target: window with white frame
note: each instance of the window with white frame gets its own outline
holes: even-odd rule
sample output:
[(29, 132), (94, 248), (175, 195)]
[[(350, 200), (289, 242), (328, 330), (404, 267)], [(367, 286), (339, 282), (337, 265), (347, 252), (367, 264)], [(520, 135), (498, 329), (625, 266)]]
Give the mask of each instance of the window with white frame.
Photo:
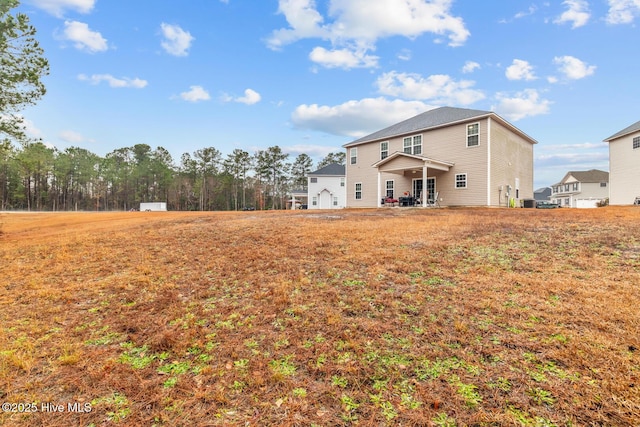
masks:
[(357, 200), (361, 200), (362, 198), (362, 183), (355, 183), (355, 199)]
[(607, 183), (605, 182), (601, 182), (600, 185), (600, 187), (607, 187)]
[(387, 141), (385, 141), (380, 143), (380, 158), (381, 160), (386, 158), (389, 154), (389, 142)]
[(312, 206), (317, 206), (317, 196), (313, 196), (312, 199)]
[(338, 198), (339, 197), (335, 196), (333, 198), (333, 206), (338, 206)]
[(404, 138), (403, 143), (403, 152), (407, 154), (416, 154), (414, 155), (422, 154), (422, 135), (417, 135), (413, 136)]
[(475, 123), (467, 126), (467, 147), (471, 147), (478, 146), (479, 144), (479, 123)]
[(633, 149), (637, 149), (640, 148), (640, 137), (634, 137), (633, 140)]
[(317, 183), (317, 177), (311, 177), (310, 180), (311, 183)]
[(579, 183), (575, 182), (577, 183), (573, 183), (573, 185), (572, 190), (574, 191), (578, 191), (579, 189)]
[(456, 174), (455, 177), (455, 188), (459, 189), (463, 188), (467, 188), (467, 176), (466, 172), (461, 174)]
[(394, 198), (394, 181), (392, 180), (387, 180), (386, 183), (386, 197), (389, 198)]
[(345, 186), (345, 178), (340, 178), (340, 186), (343, 187)]
[(354, 165), (357, 164), (357, 147), (355, 147), (350, 149), (350, 164)]

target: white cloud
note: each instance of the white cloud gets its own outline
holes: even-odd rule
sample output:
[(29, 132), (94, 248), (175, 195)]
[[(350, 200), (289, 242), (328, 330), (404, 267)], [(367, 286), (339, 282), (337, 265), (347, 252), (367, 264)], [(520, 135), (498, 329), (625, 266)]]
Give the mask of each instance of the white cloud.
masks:
[(640, 0), (609, 0), (609, 11), (606, 18), (606, 22), (610, 24), (628, 24), (634, 21), (636, 17), (640, 16)]
[(492, 110), (509, 120), (516, 121), (524, 118), (548, 113), (551, 105), (551, 101), (540, 98), (538, 91), (530, 88), (518, 93), (511, 97), (504, 93), (497, 93), (496, 98), (498, 102), (497, 106), (492, 106)]
[(242, 103), (248, 105), (252, 105), (257, 103), (261, 101), (261, 95), (257, 92), (251, 89), (246, 89), (244, 92), (244, 96), (240, 97), (234, 97), (227, 94), (223, 94), (221, 98), (222, 102), (233, 102)]
[(586, 0), (566, 0), (562, 3), (569, 8), (561, 15), (561, 16), (554, 20), (555, 23), (562, 24), (569, 22), (572, 23), (572, 28), (577, 28), (583, 26), (587, 23), (591, 16), (588, 3)]
[(405, 73), (390, 72), (382, 74), (377, 80), (376, 83), (379, 93), (386, 95), (408, 99), (412, 99), (429, 100), (437, 104), (469, 105), (482, 99), (485, 97), (481, 91), (473, 89), (475, 82), (468, 80), (456, 81), (447, 75), (432, 75), (425, 78), (417, 74)]
[(375, 56), (366, 55), (364, 50), (356, 51), (352, 51), (348, 49), (343, 49), (327, 50), (322, 47), (317, 47), (312, 50), (309, 56), (312, 61), (321, 65), (327, 68), (342, 68), (346, 69), (357, 68), (368, 68), (377, 66), (379, 57)]
[(79, 144), (86, 141), (85, 137), (79, 133), (71, 130), (66, 130), (61, 132), (58, 136), (60, 139), (66, 142), (73, 144)]
[(479, 63), (472, 61), (466, 61), (462, 69), (462, 72), (466, 74), (467, 73), (471, 73), (478, 69), (482, 68), (481, 67)]
[(182, 92), (180, 95), (180, 98), (186, 101), (191, 102), (196, 102), (210, 100), (210, 95), (202, 86), (194, 85), (190, 86), (190, 90), (186, 92)]
[(564, 74), (566, 78), (573, 80), (581, 79), (594, 74), (597, 67), (592, 65), (588, 65), (584, 62), (572, 56), (554, 57), (554, 63), (559, 66), (559, 71)]
[(514, 59), (512, 65), (507, 68), (505, 73), (506, 77), (510, 80), (524, 80), (528, 81), (537, 79), (533, 71), (533, 67), (526, 61), (518, 59)]
[(407, 61), (411, 60), (412, 56), (412, 52), (408, 49), (403, 49), (398, 53), (397, 58), (403, 61)]
[(388, 100), (384, 97), (349, 101), (335, 106), (322, 106), (315, 104), (298, 106), (292, 114), (291, 121), (295, 127), (355, 138), (361, 137), (384, 127), (402, 121), (435, 107), (419, 101)]
[(105, 51), (108, 49), (107, 41), (99, 32), (93, 31), (89, 28), (88, 24), (76, 21), (65, 21), (63, 35), (64, 39), (74, 42), (74, 46), (78, 49), (93, 53)]
[(520, 19), (524, 17), (532, 15), (537, 11), (537, 7), (535, 5), (531, 5), (528, 10), (524, 12), (519, 12), (513, 17), (516, 19)]
[(95, 4), (95, 0), (27, 0), (26, 3), (31, 4), (57, 17), (62, 17), (67, 9), (86, 14), (87, 13), (91, 12)]
[(530, 16), (536, 13), (537, 11), (537, 6), (533, 5), (532, 4), (527, 11), (522, 11), (515, 14), (512, 18), (506, 19), (502, 19), (498, 21), (499, 23), (504, 24), (512, 22), (515, 20)]
[(177, 25), (162, 23), (161, 28), (162, 35), (164, 38), (161, 44), (162, 48), (168, 53), (175, 56), (188, 56), (188, 49), (190, 48), (194, 38), (189, 32), (184, 30)]
[(251, 89), (246, 89), (244, 93), (246, 95), (245, 96), (237, 98), (235, 102), (243, 103), (248, 105), (252, 105), (258, 103), (261, 99), (261, 95), (255, 91)]
[[(321, 55), (326, 58), (330, 51), (344, 56), (346, 52), (344, 48), (348, 47), (350, 52), (357, 52), (361, 61), (354, 62), (360, 67), (377, 65), (377, 60), (365, 54), (369, 50), (375, 50), (375, 42), (382, 37), (402, 36), (413, 39), (425, 33), (448, 37), (450, 46), (458, 46), (465, 43), (470, 34), (461, 18), (453, 16), (450, 11), (453, 0), (377, 0), (373, 3), (369, 0), (330, 0), (326, 18), (319, 11), (314, 0), (279, 0), (279, 11), (287, 20), (289, 27), (275, 30), (267, 40), (267, 45), (273, 49), (279, 49), (286, 45), (305, 38), (315, 38), (330, 41), (333, 50), (316, 51), (315, 55)], [(345, 65), (349, 63), (345, 58), (332, 58), (329, 62)]]
[(306, 154), (313, 158), (323, 158), (331, 152), (342, 151), (342, 147), (330, 147), (318, 145), (308, 144), (295, 144), (288, 146), (283, 146), (282, 148), (283, 152), (291, 155), (295, 155)]
[(21, 119), (26, 135), (32, 138), (34, 138), (38, 139), (43, 138), (44, 134), (43, 133), (32, 121), (21, 116), (19, 116)]
[(82, 81), (86, 81), (92, 84), (96, 85), (104, 81), (108, 83), (110, 87), (115, 88), (131, 88), (140, 89), (146, 87), (148, 83), (148, 81), (137, 78), (133, 78), (133, 79), (125, 77), (121, 78), (116, 78), (109, 74), (96, 74), (89, 76), (83, 74), (78, 75), (78, 79)]

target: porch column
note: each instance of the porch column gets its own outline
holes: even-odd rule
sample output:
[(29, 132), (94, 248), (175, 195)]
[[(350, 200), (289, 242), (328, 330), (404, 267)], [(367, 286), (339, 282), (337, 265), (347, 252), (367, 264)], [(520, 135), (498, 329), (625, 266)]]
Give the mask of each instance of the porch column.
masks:
[(382, 207), (381, 188), (381, 173), (378, 167), (377, 172), (377, 206), (378, 208)]
[(427, 207), (428, 192), (427, 185), (427, 167), (426, 163), (423, 164), (422, 177), (423, 182), (422, 187), (422, 194), (418, 196), (420, 196), (421, 197), (422, 207)]

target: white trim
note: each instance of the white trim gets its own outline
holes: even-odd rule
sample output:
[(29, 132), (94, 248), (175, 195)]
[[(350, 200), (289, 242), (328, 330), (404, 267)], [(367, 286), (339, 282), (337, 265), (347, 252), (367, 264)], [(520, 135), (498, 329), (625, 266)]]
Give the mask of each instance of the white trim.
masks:
[[(465, 139), (466, 148), (473, 148), (481, 146), (480, 141), (480, 133), (481, 131), (480, 122), (473, 122), (475, 123), (470, 123), (466, 124), (465, 129), (466, 138)], [(478, 141), (476, 145), (469, 145), (469, 127), (474, 125), (477, 125), (478, 129), (477, 133)]]
[(488, 117), (487, 120), (487, 206), (491, 206), (491, 147), (491, 117)]
[[(358, 152), (357, 148), (359, 147), (352, 147), (351, 149), (350, 147), (349, 158), (349, 164), (352, 165), (356, 165), (357, 163)], [(355, 162), (353, 162), (353, 159), (355, 159)], [(355, 156), (353, 155), (355, 152)]]
[[(381, 141), (380, 144), (380, 160), (382, 160), (387, 157), (389, 156), (389, 141), (387, 140), (385, 141)], [(382, 149), (382, 145), (385, 144), (386, 144), (386, 150), (383, 151), (386, 151), (386, 156), (384, 157), (382, 157), (383, 150)]]
[(388, 197), (387, 194), (389, 190), (389, 182), (391, 182), (391, 190), (393, 194), (392, 194), (391, 198), (395, 198), (395, 180), (393, 179), (387, 179), (389, 180), (385, 180), (384, 195), (385, 200)]
[[(422, 155), (423, 151), (424, 140), (422, 132), (414, 135), (408, 136), (403, 137), (402, 140), (403, 144), (402, 151), (405, 154), (418, 155)], [(417, 146), (415, 143), (415, 139), (420, 136), (420, 149), (421, 147), (420, 153), (415, 154), (415, 147)], [(404, 144), (407, 139), (411, 139), (411, 146), (410, 144), (411, 151), (408, 153), (403, 150), (405, 150), (405, 146)]]

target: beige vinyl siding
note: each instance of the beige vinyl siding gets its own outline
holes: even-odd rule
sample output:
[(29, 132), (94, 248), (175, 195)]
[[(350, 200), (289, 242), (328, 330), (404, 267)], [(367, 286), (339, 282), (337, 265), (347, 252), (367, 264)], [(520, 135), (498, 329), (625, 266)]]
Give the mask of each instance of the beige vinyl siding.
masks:
[[(516, 202), (516, 206), (519, 206), (519, 200), (533, 198), (533, 144), (508, 129), (496, 120), (491, 120), (491, 175), (489, 179), (489, 198), (491, 206), (507, 206), (507, 201), (503, 195), (507, 185), (511, 185), (513, 189), (510, 197), (516, 198), (516, 179), (519, 179), (519, 198)], [(500, 186), (504, 187), (501, 193)]]
[[(447, 172), (428, 168), (427, 177), (436, 177), (436, 190), (442, 200), (441, 206), (484, 206), (488, 203), (492, 206), (504, 205), (504, 200), (500, 199), (499, 185), (512, 185), (515, 198), (516, 179), (519, 179), (520, 199), (533, 198), (533, 143), (496, 119), (486, 117), (435, 129), (383, 139), (389, 142), (388, 148), (390, 157), (396, 152), (403, 152), (403, 138), (422, 134), (422, 156), (454, 164)], [(383, 165), (384, 170), (407, 169), (399, 173), (382, 173), (378, 190), (378, 172), (372, 165), (380, 160), (380, 140), (358, 144), (358, 160), (356, 165), (347, 164), (347, 207), (375, 207), (385, 194), (385, 180), (394, 180), (395, 195), (399, 196), (406, 191), (412, 191), (412, 180), (422, 177), (422, 162), (403, 156), (391, 160)], [(467, 147), (467, 125), (479, 123), (479, 142), (477, 146)], [(467, 174), (467, 188), (459, 189), (455, 188), (455, 178), (457, 174)], [(355, 200), (353, 183), (362, 182), (362, 200)], [(487, 135), (491, 129), (491, 138)], [(489, 143), (491, 159), (489, 161)]]
[[(487, 119), (482, 120), (474, 120), (464, 123), (431, 131), (423, 139), (423, 144), (425, 155), (435, 159), (455, 163), (448, 172), (438, 175), (436, 191), (443, 200), (441, 205), (452, 206), (486, 206), (486, 177), (488, 164), (487, 159)], [(479, 145), (467, 148), (467, 124), (479, 123)], [(467, 174), (467, 188), (459, 189), (455, 188), (455, 178), (456, 174)]]
[[(379, 141), (356, 146), (358, 150), (357, 164), (353, 165), (348, 161), (346, 167), (347, 195), (346, 206), (351, 208), (364, 207), (377, 207), (378, 198), (377, 191), (378, 186), (376, 169), (371, 166), (380, 160), (380, 148)], [(362, 199), (358, 200), (355, 199), (355, 183), (362, 183)], [(385, 179), (393, 179), (393, 177), (383, 177), (383, 187)], [(351, 148), (347, 148), (348, 155)]]
[[(437, 176), (436, 189), (442, 199), (442, 206), (486, 206), (487, 140), (487, 119), (478, 121), (474, 120), (461, 124), (422, 132), (422, 155), (437, 160), (454, 163), (449, 172), (444, 172), (429, 168), (426, 176), (431, 177)], [(472, 147), (467, 147), (467, 124), (480, 123), (480, 142), (478, 146)], [(389, 147), (391, 153), (398, 151), (402, 152), (404, 137), (417, 135), (410, 134), (391, 139)], [(464, 189), (455, 189), (455, 174), (466, 173), (468, 186)], [(421, 170), (420, 175), (416, 176), (405, 175), (405, 182), (398, 182), (398, 188), (412, 189), (412, 180), (421, 176)], [(406, 157), (403, 162), (411, 162)], [(409, 167), (413, 166), (409, 163)]]
[(640, 132), (636, 132), (631, 134), (609, 142), (609, 153), (610, 171), (609, 180), (610, 204), (615, 205), (629, 205), (633, 203), (635, 198), (640, 196), (640, 148), (633, 149), (633, 137), (640, 137)]

